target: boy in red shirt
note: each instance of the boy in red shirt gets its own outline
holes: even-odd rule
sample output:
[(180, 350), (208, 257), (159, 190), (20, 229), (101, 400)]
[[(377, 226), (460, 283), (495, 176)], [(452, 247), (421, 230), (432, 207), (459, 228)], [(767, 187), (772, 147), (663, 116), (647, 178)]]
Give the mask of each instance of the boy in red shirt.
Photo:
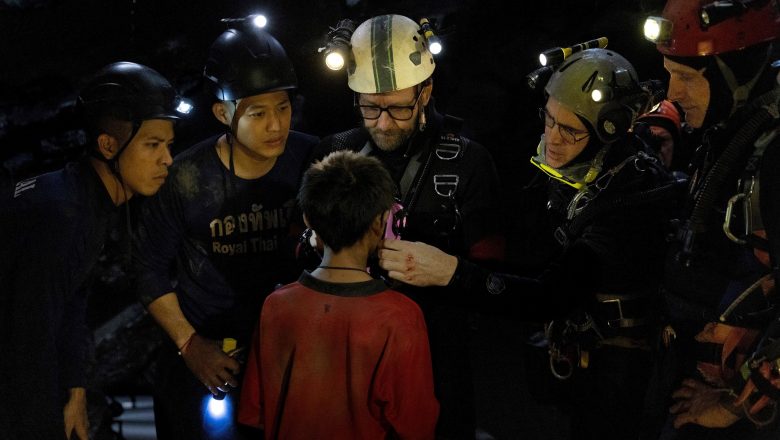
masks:
[(392, 290), (366, 272), (368, 258), (375, 254), (384, 234), (388, 214), (394, 200), (395, 183), (378, 160), (349, 151), (338, 151), (315, 164), (305, 173), (298, 197), (307, 225), (314, 230), (325, 246), (322, 264), (312, 272), (304, 272), (298, 281), (275, 291), (265, 301), (246, 370), (239, 409), (239, 422), (265, 429), (265, 439), (383, 439), (387, 438), (433, 439), (439, 407), (433, 392), (431, 364), (426, 327), (419, 307), (404, 295)]

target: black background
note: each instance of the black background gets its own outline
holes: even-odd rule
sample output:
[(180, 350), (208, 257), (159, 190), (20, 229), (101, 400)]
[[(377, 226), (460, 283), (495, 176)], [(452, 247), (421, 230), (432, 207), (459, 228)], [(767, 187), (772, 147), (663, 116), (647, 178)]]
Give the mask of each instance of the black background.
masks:
[(179, 1), (133, 0), (0, 0), (0, 154), (6, 181), (58, 166), (65, 155), (84, 141), (70, 112), (77, 92), (87, 75), (108, 63), (121, 60), (140, 62), (157, 70), (172, 81), (182, 94), (199, 104), (191, 118), (178, 126), (176, 152), (220, 128), (209, 113), (210, 99), (201, 94), (200, 76), (209, 44), (226, 28), (218, 19), (263, 12), (270, 18), (268, 29), (285, 47), (297, 70), (303, 103), (297, 107), (296, 129), (323, 136), (358, 124), (351, 107), (352, 97), (346, 86), (345, 73), (327, 70), (317, 49), (322, 46), (329, 26), (334, 26), (342, 17), (360, 21), (381, 13), (399, 13), (415, 19), (430, 17), (441, 30), (445, 49), (437, 59), (433, 94), (439, 109), (467, 119), (466, 134), (485, 145), (493, 154), (510, 193), (530, 174), (526, 159), (535, 147), (541, 128), (534, 113), (542, 98), (526, 88), (524, 76), (537, 67), (537, 54), (542, 50), (607, 35), (611, 48), (627, 57), (639, 71), (640, 79), (665, 79), (659, 53), (641, 37), (641, 25), (646, 14), (657, 11), (662, 0), (518, 1), (485, 0), (375, 1), (292, 0), (271, 2), (197, 0)]

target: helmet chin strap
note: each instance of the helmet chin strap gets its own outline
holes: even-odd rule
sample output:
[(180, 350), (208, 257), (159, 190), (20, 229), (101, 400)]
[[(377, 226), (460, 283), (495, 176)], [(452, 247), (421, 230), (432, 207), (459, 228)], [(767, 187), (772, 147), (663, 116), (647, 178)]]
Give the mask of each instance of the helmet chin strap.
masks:
[(764, 61), (761, 65), (762, 66), (750, 80), (744, 84), (739, 85), (733, 70), (716, 54), (714, 58), (723, 77), (732, 94), (732, 107), (728, 115), (733, 115), (738, 109), (745, 105), (752, 90), (764, 71), (765, 67), (768, 63), (772, 50), (771, 44), (767, 51)]
[(427, 124), (426, 113), (426, 106), (421, 106), (421, 107), (418, 118), (418, 129), (420, 132), (424, 132), (426, 128)]
[(124, 151), (128, 146), (139, 130), (141, 125), (140, 123), (134, 121), (130, 135), (112, 158), (107, 158), (98, 151), (94, 149), (90, 149), (89, 154), (93, 157), (105, 163), (111, 172), (117, 180), (122, 191), (125, 208), (126, 224), (128, 239), (127, 253), (128, 257), (128, 261), (132, 261), (132, 234), (131, 219), (129, 203), (127, 192), (120, 170), (119, 163), (119, 158)]
[(128, 198), (127, 193), (121, 173), (118, 161), (121, 155), (129, 145), (140, 129), (141, 123), (134, 121), (132, 124), (132, 128), (130, 134), (125, 142), (120, 147), (112, 158), (107, 158), (97, 150), (90, 148), (89, 155), (107, 164), (110, 171), (118, 181), (119, 185), (123, 192), (124, 201), (127, 202)]

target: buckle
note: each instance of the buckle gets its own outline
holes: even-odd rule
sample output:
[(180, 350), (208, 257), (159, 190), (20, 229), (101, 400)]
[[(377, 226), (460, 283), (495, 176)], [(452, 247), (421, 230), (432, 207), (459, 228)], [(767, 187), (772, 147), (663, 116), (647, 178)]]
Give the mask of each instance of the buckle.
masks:
[[(608, 319), (605, 315), (604, 320), (608, 328), (613, 329), (629, 328), (638, 327), (646, 324), (650, 321), (648, 317), (628, 318), (624, 315), (623, 304), (624, 299), (619, 298), (607, 298), (598, 300), (602, 304), (617, 304), (618, 317), (613, 319)], [(634, 299), (625, 299), (626, 301), (641, 300), (636, 298)]]
[(438, 158), (442, 160), (452, 160), (457, 158), (461, 152), (461, 138), (452, 134), (445, 134), (441, 136), (440, 140), (435, 149), (435, 153)]
[(568, 237), (565, 231), (559, 226), (555, 230), (553, 234), (557, 242), (563, 247), (567, 247), (569, 242)]
[[(433, 175), (434, 186), (435, 192), (439, 195), (443, 197), (449, 197), (457, 191), (457, 187), (459, 182), (459, 176), (450, 174), (444, 174), (440, 175)], [(444, 187), (451, 187), (453, 188), (445, 193), (439, 190)]]
[(618, 319), (605, 319), (608, 328), (620, 328), (624, 318), (622, 307), (622, 301), (617, 298), (613, 299), (609, 299), (601, 301), (604, 304), (613, 303), (617, 305), (618, 315)]

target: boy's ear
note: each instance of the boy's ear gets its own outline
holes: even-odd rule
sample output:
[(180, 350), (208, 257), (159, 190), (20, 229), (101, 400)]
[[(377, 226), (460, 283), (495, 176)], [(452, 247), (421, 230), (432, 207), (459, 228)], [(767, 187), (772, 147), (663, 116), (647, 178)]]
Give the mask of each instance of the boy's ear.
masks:
[(98, 152), (104, 157), (108, 160), (112, 159), (116, 154), (119, 148), (119, 144), (118, 140), (114, 137), (105, 133), (103, 133), (98, 136), (97, 140), (97, 144)]
[(303, 217), (304, 223), (307, 228), (311, 228), (311, 226), (309, 221), (305, 213), (304, 215), (303, 213)]
[(371, 228), (371, 232), (377, 236), (382, 237), (384, 233), (386, 222), (389, 214), (389, 210), (381, 213), (377, 215), (372, 223)]

